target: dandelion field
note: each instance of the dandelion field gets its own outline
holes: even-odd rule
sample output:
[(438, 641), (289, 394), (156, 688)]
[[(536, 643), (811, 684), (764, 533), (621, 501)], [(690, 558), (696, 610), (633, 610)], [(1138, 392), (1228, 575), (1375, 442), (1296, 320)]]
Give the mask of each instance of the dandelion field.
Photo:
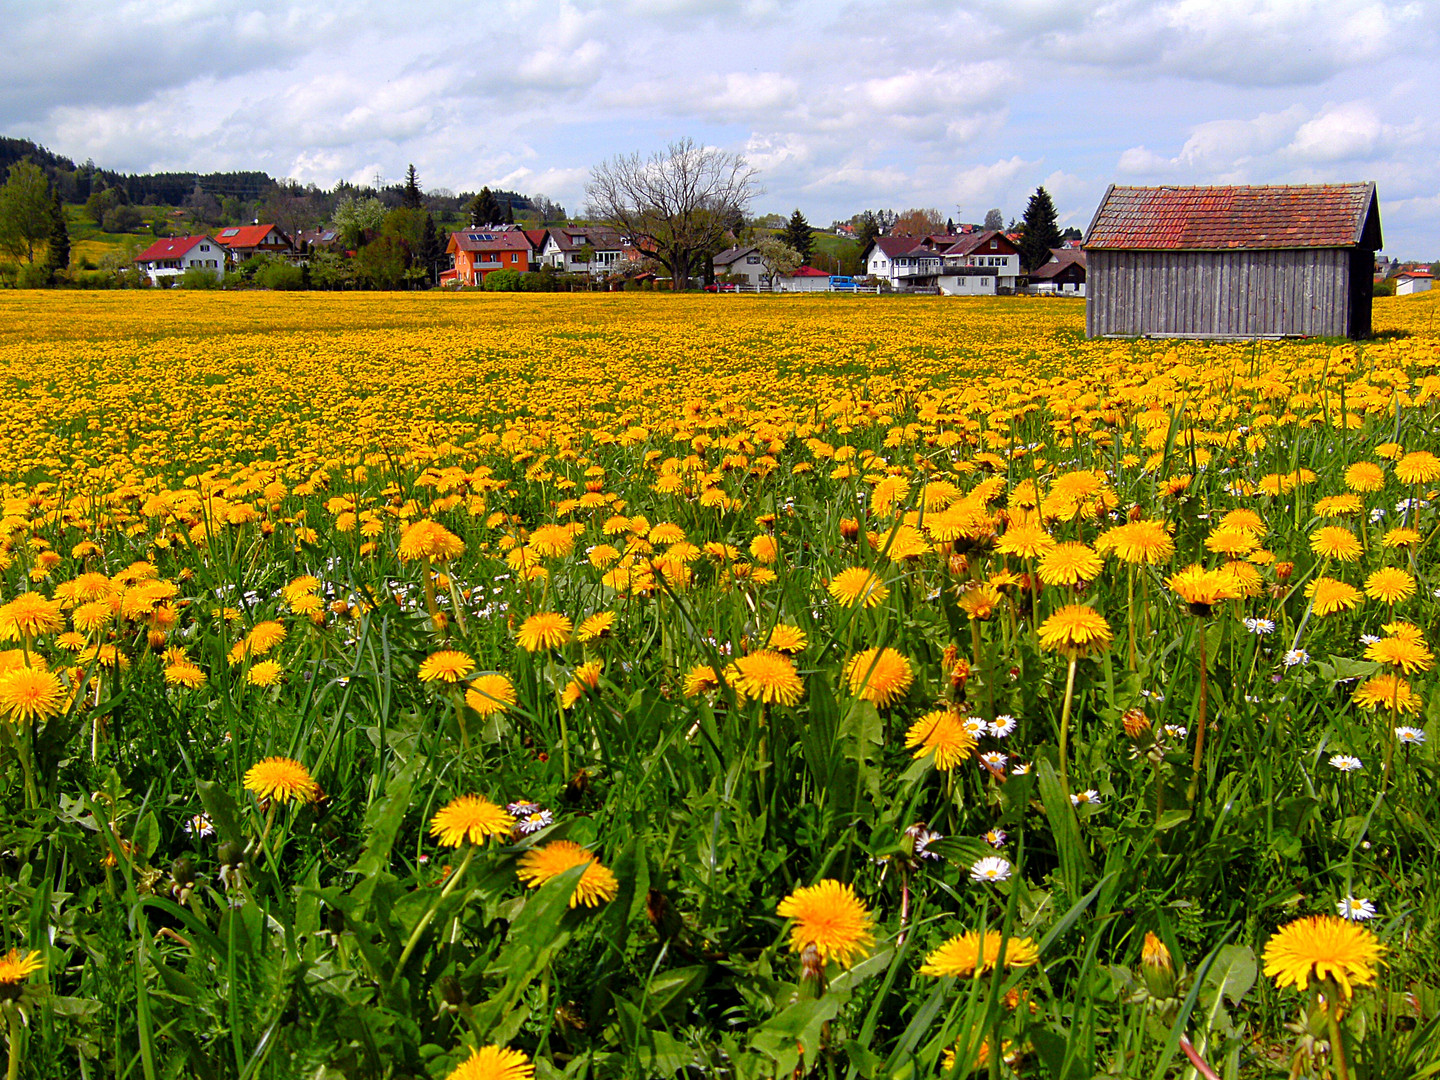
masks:
[(1440, 628), (1440, 339), (1437, 294), (1377, 301), (1373, 342), (1085, 342), (1081, 306), (1062, 301), (619, 295), (32, 294), (0, 298), (0, 793), (0, 1006), (9, 1077), (785, 1077), (1440, 1076), (1435, 635)]

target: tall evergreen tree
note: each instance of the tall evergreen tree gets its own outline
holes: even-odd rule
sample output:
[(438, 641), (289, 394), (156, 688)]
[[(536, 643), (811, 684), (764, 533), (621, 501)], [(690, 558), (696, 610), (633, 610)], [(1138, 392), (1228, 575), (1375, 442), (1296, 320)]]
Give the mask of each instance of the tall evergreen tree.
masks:
[(506, 199), (505, 203), (504, 220), (503, 224), (514, 225), (513, 203), (510, 199)]
[(430, 284), (437, 284), (440, 264), (445, 254), (445, 246), (441, 241), (432, 215), (427, 213), (423, 229), (419, 255), (422, 264), (426, 270)]
[(779, 239), (800, 255), (801, 263), (808, 262), (813, 250), (813, 230), (798, 207), (792, 214), (786, 226), (779, 234)]
[(498, 201), (486, 185), (467, 205), (472, 227), (483, 227), (502, 223), (502, 210)]
[(856, 238), (862, 253), (879, 236), (881, 229), (881, 223), (875, 214), (868, 210), (862, 213), (856, 227)]
[(409, 209), (421, 209), (423, 202), (422, 192), (419, 185), (415, 167), (412, 162), (408, 167), (405, 181), (402, 190), (402, 206)]
[(1061, 237), (1057, 222), (1057, 213), (1049, 193), (1041, 185), (1030, 198), (1022, 219), (1020, 244), (1022, 260), (1025, 270), (1034, 270), (1049, 260), (1051, 249), (1061, 246)]
[(52, 187), (51, 225), (48, 240), (47, 263), (52, 274), (68, 269), (70, 261), (70, 239), (63, 205), (58, 187)]

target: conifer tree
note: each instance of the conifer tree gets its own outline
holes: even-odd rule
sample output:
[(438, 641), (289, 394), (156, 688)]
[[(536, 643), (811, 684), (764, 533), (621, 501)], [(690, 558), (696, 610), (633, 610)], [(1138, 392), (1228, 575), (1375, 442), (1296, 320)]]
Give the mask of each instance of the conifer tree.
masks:
[(426, 272), (429, 283), (434, 284), (438, 281), (439, 266), (445, 254), (445, 246), (440, 239), (433, 216), (427, 213), (423, 229), (419, 255)]
[(52, 275), (57, 272), (67, 270), (70, 262), (70, 241), (64, 208), (58, 188), (52, 186), (51, 224), (48, 239), (47, 263)]
[(415, 167), (412, 162), (408, 168), (402, 192), (402, 206), (409, 209), (422, 209), (423, 201), (422, 191), (419, 186)]
[(1034, 270), (1049, 261), (1051, 249), (1059, 247), (1062, 242), (1057, 222), (1057, 213), (1049, 193), (1042, 186), (1037, 188), (1028, 203), (1022, 219), (1020, 248), (1024, 270)]
[(787, 224), (777, 237), (800, 256), (802, 264), (808, 261), (813, 251), (813, 230), (798, 207), (792, 214)]

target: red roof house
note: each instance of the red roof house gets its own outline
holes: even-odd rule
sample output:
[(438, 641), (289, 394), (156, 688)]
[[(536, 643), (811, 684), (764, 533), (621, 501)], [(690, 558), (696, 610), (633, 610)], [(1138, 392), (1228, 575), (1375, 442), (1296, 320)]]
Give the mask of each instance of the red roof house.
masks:
[(451, 234), (446, 250), (454, 259), (454, 268), (441, 274), (441, 284), (452, 282), (468, 285), (479, 285), (489, 273), (502, 269), (525, 272), (529, 270), (534, 249), (525, 231), (512, 227), (492, 228), (472, 228)]
[(196, 235), (160, 239), (138, 254), (134, 261), (138, 269), (148, 275), (153, 285), (179, 276), (192, 267), (196, 267), (213, 272), (217, 278), (223, 278), (226, 261), (226, 248), (208, 236)]
[(220, 229), (215, 238), (228, 249), (232, 263), (238, 264), (257, 254), (271, 254), (283, 257), (292, 254), (295, 249), (290, 239), (277, 225), (255, 224), (248, 226), (233, 226)]

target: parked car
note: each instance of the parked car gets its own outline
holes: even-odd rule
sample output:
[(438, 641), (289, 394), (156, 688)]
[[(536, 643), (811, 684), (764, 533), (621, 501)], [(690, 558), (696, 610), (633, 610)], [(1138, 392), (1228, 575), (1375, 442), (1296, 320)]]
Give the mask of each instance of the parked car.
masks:
[(734, 292), (736, 287), (733, 283), (712, 283), (704, 286), (704, 291), (712, 293), (719, 292)]
[(857, 281), (852, 276), (838, 275), (832, 275), (829, 279), (829, 286), (832, 291), (857, 291), (860, 287)]

